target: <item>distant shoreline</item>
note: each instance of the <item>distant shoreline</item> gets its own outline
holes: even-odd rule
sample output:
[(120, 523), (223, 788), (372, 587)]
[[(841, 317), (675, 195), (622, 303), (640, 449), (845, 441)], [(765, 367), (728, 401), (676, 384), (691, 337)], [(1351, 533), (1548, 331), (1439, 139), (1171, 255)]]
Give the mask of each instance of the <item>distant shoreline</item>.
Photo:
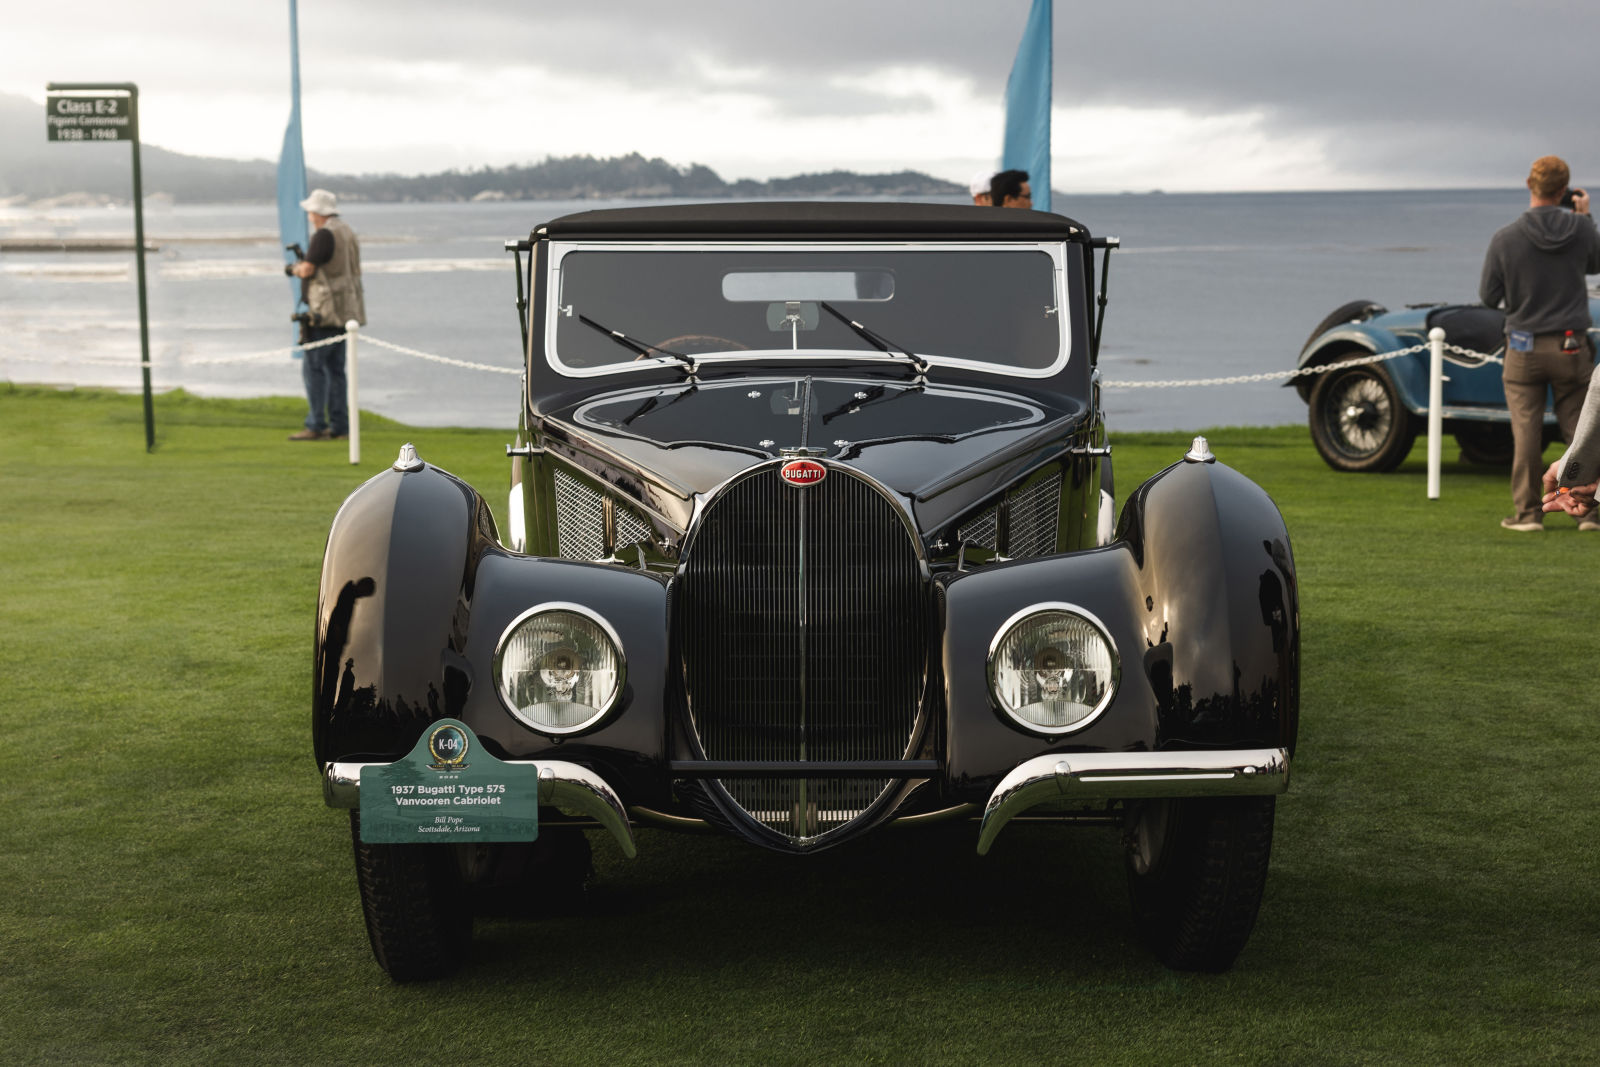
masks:
[[(334, 189), (345, 205), (424, 205), (455, 206), (558, 203), (613, 203), (625, 201), (642, 204), (660, 202), (839, 200), (967, 200), (961, 191), (844, 193), (803, 193), (799, 192), (748, 194), (728, 192), (703, 194), (610, 192), (551, 193), (527, 196), (465, 197), (373, 197), (357, 191), (343, 191), (337, 181), (328, 180), (325, 187)], [(1421, 188), (1242, 191), (1175, 191), (1171, 190), (1053, 191), (1053, 197), (1063, 201), (1084, 198), (1252, 198), (1271, 199), (1313, 196), (1392, 196), (1396, 194), (1429, 194), (1494, 193), (1523, 196), (1521, 188), (1464, 186), (1456, 187)], [(0, 198), (0, 222), (4, 222), (6, 211), (34, 211), (130, 208), (133, 198), (103, 193), (73, 192), (35, 198), (20, 194)], [(274, 198), (263, 196), (236, 198), (180, 198), (157, 192), (144, 197), (146, 208), (201, 207), (265, 208), (275, 206)]]

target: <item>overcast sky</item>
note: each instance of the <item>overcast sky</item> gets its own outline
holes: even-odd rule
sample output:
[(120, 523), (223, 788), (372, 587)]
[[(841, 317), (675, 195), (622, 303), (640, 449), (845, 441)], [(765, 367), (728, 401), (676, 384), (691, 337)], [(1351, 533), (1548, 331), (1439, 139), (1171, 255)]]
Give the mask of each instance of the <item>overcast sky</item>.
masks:
[[(301, 0), (299, 10), (306, 161), (321, 171), (412, 173), (536, 161), (550, 155), (643, 153), (681, 164), (705, 162), (725, 178), (763, 178), (842, 168), (874, 173), (909, 168), (960, 181), (998, 161), (1005, 85), (1029, 0), (789, 0), (452, 0)], [(1551, 152), (1569, 159), (1577, 181), (1600, 174), (1600, 129), (1591, 88), (1600, 72), (1600, 2), (1528, 0), (1516, 5), (1465, 0), (1357, 0), (1309, 5), (1289, 0), (1126, 0), (1122, 4), (1056, 0), (1052, 184), (1064, 191), (1299, 189), (1519, 185), (1532, 158)], [(140, 86), (144, 141), (191, 154), (275, 160), (289, 109), (288, 0), (74, 0), (68, 5), (15, 0), (0, 27), (0, 89), (41, 101), (47, 81), (134, 81)]]

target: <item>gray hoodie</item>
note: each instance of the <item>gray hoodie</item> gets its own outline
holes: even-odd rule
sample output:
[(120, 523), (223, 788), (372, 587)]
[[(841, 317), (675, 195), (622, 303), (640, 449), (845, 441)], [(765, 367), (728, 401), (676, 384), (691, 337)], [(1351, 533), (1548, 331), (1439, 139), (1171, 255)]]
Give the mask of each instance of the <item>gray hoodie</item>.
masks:
[(1480, 301), (1491, 308), (1505, 304), (1507, 330), (1518, 329), (1540, 334), (1587, 330), (1591, 324), (1585, 275), (1600, 273), (1600, 235), (1593, 218), (1558, 206), (1539, 206), (1531, 208), (1492, 237), (1485, 259), (1480, 286)]

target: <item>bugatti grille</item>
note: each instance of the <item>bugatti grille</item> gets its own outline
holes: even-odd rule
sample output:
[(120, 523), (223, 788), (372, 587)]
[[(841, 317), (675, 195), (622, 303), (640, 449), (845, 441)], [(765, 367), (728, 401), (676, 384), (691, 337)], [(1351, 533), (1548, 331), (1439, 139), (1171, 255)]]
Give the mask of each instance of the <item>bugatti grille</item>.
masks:
[[(926, 666), (929, 593), (915, 543), (894, 505), (865, 481), (836, 466), (822, 482), (799, 489), (784, 483), (770, 466), (736, 480), (708, 506), (684, 558), (675, 609), (692, 724), (706, 758), (718, 760), (844, 761), (903, 759), (914, 742)], [(801, 847), (862, 814), (893, 783), (884, 779), (739, 779), (710, 784), (747, 816)]]

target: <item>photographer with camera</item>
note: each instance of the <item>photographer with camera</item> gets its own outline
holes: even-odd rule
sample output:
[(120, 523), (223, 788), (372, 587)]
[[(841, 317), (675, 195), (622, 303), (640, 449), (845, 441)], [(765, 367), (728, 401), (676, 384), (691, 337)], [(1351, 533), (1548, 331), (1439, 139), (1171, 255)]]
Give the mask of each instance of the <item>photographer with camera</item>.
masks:
[[(350, 320), (365, 326), (364, 297), (361, 275), (359, 242), (350, 227), (338, 216), (336, 196), (325, 189), (315, 189), (299, 205), (307, 211), (313, 235), (303, 257), (297, 246), (290, 246), (298, 261), (285, 269), (302, 280), (303, 297), (309, 311), (295, 317), (301, 324), (302, 344), (343, 335)], [(341, 341), (304, 351), (302, 369), (309, 407), (304, 429), (288, 437), (292, 441), (345, 439), (348, 435), (347, 388), (345, 370), (345, 343)]]
[[(1514, 442), (1511, 482), (1514, 515), (1500, 521), (1502, 527), (1523, 533), (1543, 530), (1543, 422), (1547, 392), (1553, 393), (1554, 409), (1563, 440), (1572, 443), (1594, 368), (1586, 274), (1600, 273), (1600, 234), (1589, 212), (1589, 197), (1582, 189), (1569, 189), (1570, 170), (1560, 157), (1546, 156), (1534, 161), (1526, 182), (1530, 195), (1528, 211), (1493, 235), (1485, 259), (1480, 286), (1481, 303), (1506, 310), (1506, 342), (1503, 377)], [(1580, 529), (1600, 531), (1600, 521), (1590, 513), (1580, 517)]]

